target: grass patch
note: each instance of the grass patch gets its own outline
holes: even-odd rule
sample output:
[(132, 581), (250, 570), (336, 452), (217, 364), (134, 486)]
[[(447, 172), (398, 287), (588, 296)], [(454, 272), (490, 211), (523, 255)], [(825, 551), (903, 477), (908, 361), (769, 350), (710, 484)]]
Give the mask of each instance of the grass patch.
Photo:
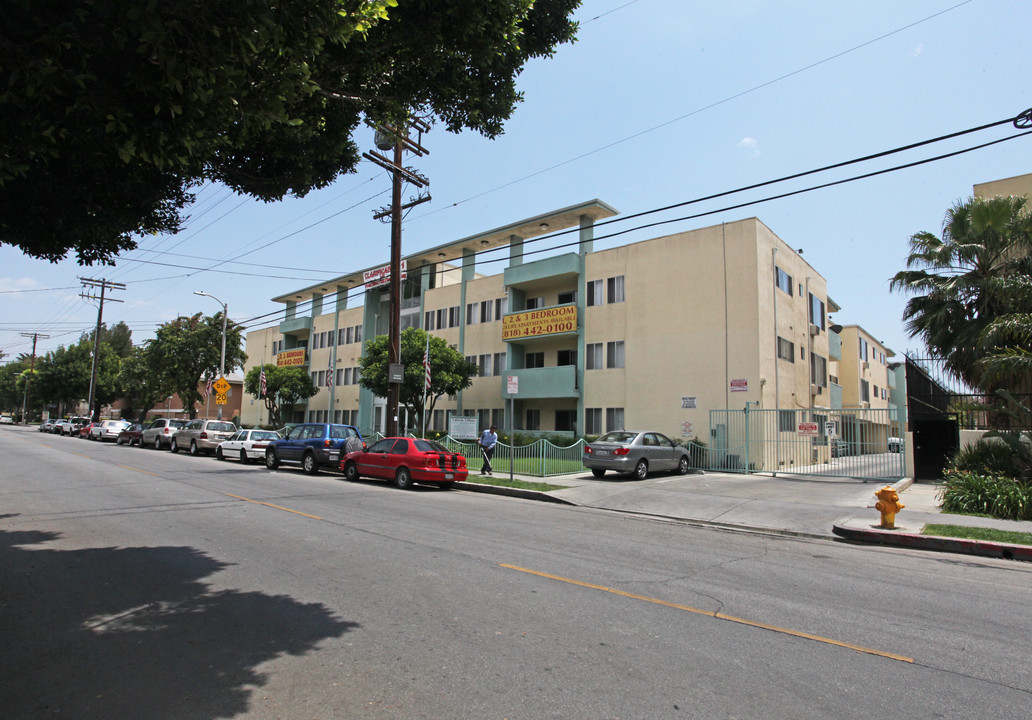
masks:
[(511, 481), (506, 477), (498, 477), (474, 476), (470, 474), (466, 482), (480, 484), (546, 492), (562, 489), (566, 487), (542, 482), (535, 482), (516, 479)]
[(980, 527), (970, 527), (942, 524), (927, 524), (922, 532), (923, 535), (928, 535), (999, 542), (1032, 546), (1032, 533), (1006, 531)]

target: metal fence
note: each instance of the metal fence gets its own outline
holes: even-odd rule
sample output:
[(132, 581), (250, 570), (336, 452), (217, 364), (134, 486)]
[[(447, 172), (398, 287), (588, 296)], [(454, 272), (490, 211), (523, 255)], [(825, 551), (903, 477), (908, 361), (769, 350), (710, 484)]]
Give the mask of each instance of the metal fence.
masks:
[(866, 480), (898, 479), (904, 475), (904, 432), (896, 410), (830, 409), (746, 409), (740, 410), (714, 410), (710, 412), (711, 445), (709, 449), (709, 469), (727, 472), (764, 472), (848, 477)]

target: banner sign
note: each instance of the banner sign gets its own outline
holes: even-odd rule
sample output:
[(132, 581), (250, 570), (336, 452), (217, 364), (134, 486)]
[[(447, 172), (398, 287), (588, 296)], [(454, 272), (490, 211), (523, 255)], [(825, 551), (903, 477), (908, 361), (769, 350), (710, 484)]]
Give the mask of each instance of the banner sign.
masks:
[(478, 418), (474, 416), (464, 416), (450, 415), (448, 419), (449, 427), (449, 435), (455, 439), (476, 439), (479, 437), (478, 428)]
[(575, 304), (557, 307), (514, 313), (503, 317), (502, 339), (506, 340), (547, 335), (559, 333), (575, 332), (577, 328), (577, 308)]
[(281, 367), (292, 366), (300, 366), (306, 363), (306, 348), (298, 348), (296, 349), (282, 351), (277, 354), (276, 361), (277, 366)]
[[(391, 269), (389, 265), (375, 269), (364, 271), (363, 278), (366, 290), (389, 284), (391, 277)], [(400, 262), (400, 280), (405, 280), (407, 277), (407, 260), (403, 259)]]

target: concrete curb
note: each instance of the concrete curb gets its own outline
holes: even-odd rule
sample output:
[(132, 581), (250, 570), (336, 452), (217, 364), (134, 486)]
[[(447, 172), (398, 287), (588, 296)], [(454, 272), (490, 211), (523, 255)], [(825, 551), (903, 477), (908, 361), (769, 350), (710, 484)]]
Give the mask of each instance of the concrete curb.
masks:
[(1032, 562), (1032, 547), (1007, 543), (925, 535), (912, 532), (879, 529), (875, 527), (865, 528), (835, 524), (832, 529), (834, 534), (847, 540), (916, 549), (955, 553), (1022, 561)]
[(488, 494), (500, 495), (544, 502), (574, 506), (579, 504), (561, 498), (550, 495), (546, 492), (471, 482), (456, 483), (453, 487), (457, 489)]

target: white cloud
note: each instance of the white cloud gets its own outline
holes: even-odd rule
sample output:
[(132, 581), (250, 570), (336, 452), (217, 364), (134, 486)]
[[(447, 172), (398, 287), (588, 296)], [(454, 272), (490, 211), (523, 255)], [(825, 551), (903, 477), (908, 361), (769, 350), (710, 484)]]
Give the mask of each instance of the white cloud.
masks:
[(919, 44), (915, 49), (910, 52), (910, 56), (915, 58), (919, 56), (923, 51), (923, 44)]
[(38, 283), (33, 278), (22, 278), (0, 277), (0, 292), (6, 292), (21, 291), (33, 289), (40, 287)]
[(738, 147), (748, 150), (752, 150), (753, 157), (757, 157), (760, 153), (757, 140), (751, 137), (746, 137), (738, 142)]

